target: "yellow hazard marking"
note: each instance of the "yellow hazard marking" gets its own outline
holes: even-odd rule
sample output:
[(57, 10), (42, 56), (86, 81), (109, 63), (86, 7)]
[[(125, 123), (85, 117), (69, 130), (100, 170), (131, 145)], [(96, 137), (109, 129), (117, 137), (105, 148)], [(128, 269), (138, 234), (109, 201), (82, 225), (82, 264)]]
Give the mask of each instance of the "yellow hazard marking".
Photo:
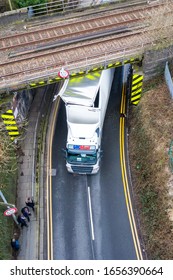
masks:
[(133, 85), (143, 81), (143, 77), (141, 75), (140, 77), (133, 79)]
[(118, 61), (118, 62), (110, 64), (108, 64), (107, 68), (111, 68), (120, 66), (121, 64), (122, 66), (122, 62)]
[[(82, 70), (78, 72), (72, 73), (70, 73), (70, 78), (73, 77), (78, 77), (82, 75), (82, 76), (86, 74), (87, 73), (92, 73), (96, 72), (96, 73), (104, 69), (110, 69), (108, 68), (118, 67), (124, 64), (131, 63), (136, 63), (134, 62), (139, 61), (142, 59), (139, 57), (137, 58), (130, 58), (123, 61), (119, 61), (110, 63), (107, 65), (101, 65), (88, 70)], [(64, 79), (62, 78), (57, 75), (56, 77), (53, 77), (45, 81), (31, 82), (29, 85), (31, 88), (36, 87), (42, 86), (46, 84), (53, 83), (55, 83)], [(135, 77), (136, 73), (134, 76)], [(91, 79), (93, 79), (92, 77)]]
[(100, 68), (96, 67), (98, 68), (93, 68), (92, 71), (96, 71)]
[(139, 101), (139, 100), (131, 102), (134, 104), (132, 105), (138, 105)]
[(12, 124), (16, 124), (16, 121), (14, 120), (4, 120), (3, 123), (8, 125)]
[(10, 136), (11, 141), (12, 139), (13, 141), (15, 136), (19, 135), (18, 127), (17, 127), (14, 115), (13, 116), (13, 111), (10, 109), (8, 110), (3, 114), (1, 116), (3, 120), (3, 122), (9, 135), (14, 137), (11, 137)]
[(83, 79), (84, 77), (90, 80), (94, 80), (101, 76), (101, 72), (93, 72), (95, 73), (90, 73), (83, 75), (79, 75), (81, 76), (76, 75), (76, 77), (71, 77), (70, 79), (70, 83), (80, 83)]
[(137, 89), (139, 90), (135, 90), (134, 93), (133, 91), (131, 95), (134, 96), (132, 95), (140, 94), (142, 92), (142, 88)]
[(130, 63), (130, 60), (126, 60), (125, 59), (124, 64)]
[(83, 78), (84, 77), (79, 76), (81, 77), (78, 76), (76, 77), (70, 78), (70, 83), (80, 83)]
[(7, 133), (11, 136), (12, 135), (19, 135), (19, 132), (17, 131), (12, 131), (10, 132)]
[(5, 112), (7, 113), (12, 113), (13, 115), (13, 111), (10, 109)]
[(94, 80), (98, 78), (97, 77), (101, 76), (100, 75), (96, 76), (91, 74), (87, 74), (86, 77), (86, 78), (90, 80)]
[(131, 98), (131, 101), (135, 101), (136, 100), (137, 101), (138, 99), (138, 103), (140, 98), (141, 98), (141, 94), (140, 94), (138, 95), (137, 95)]
[(107, 67), (108, 69), (111, 68), (115, 67), (115, 64), (109, 64)]
[(131, 95), (131, 103), (135, 105), (137, 105), (138, 104), (141, 97), (143, 82), (143, 75), (135, 74), (134, 74), (132, 78), (132, 82)]
[(4, 119), (14, 119), (14, 116), (13, 115), (9, 115), (3, 114), (0, 116)]
[(6, 129), (9, 130), (18, 130), (17, 126), (6, 126)]
[(132, 84), (132, 91), (136, 90), (137, 89), (142, 88), (143, 83), (141, 82), (139, 83), (134, 85), (134, 87)]
[(92, 74), (95, 76), (93, 77), (97, 77), (97, 78), (101, 76), (101, 72), (96, 72)]

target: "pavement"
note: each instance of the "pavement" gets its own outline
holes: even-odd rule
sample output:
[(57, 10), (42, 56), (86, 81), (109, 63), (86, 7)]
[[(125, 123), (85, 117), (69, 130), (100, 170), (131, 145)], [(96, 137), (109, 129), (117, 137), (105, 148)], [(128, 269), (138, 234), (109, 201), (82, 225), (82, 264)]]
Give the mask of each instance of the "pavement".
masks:
[[(45, 213), (44, 204), (44, 192), (43, 188), (44, 182), (44, 176), (43, 172), (44, 166), (38, 166), (42, 171), (42, 176), (39, 177), (40, 181), (36, 183), (36, 176), (37, 144), (37, 139), (39, 127), (40, 122), (42, 118), (42, 112), (45, 112), (47, 108), (45, 108), (47, 104), (44, 99), (43, 103), (43, 96), (44, 88), (40, 86), (37, 90), (36, 94), (29, 112), (28, 120), (28, 124), (22, 136), (22, 140), (20, 143), (21, 147), (18, 168), (17, 197), (16, 206), (18, 210), (17, 216), (21, 211), (21, 210), (25, 205), (26, 197), (33, 197), (36, 204), (34, 213), (31, 208), (30, 222), (27, 221), (28, 227), (23, 227), (22, 230), (20, 226), (15, 229), (14, 233), (17, 238), (19, 236), (20, 249), (18, 253), (14, 258), (20, 260), (41, 260), (46, 259), (45, 240), (43, 240), (46, 233)], [(0, 27), (2, 28), (1, 32), (3, 32), (3, 28), (8, 24), (11, 32), (16, 30), (14, 22), (18, 21), (22, 23), (21, 28), (23, 28), (23, 24), (25, 24), (26, 13), (25, 11), (21, 13), (19, 12), (10, 13), (12, 12), (7, 13), (5, 17), (1, 15), (0, 20)], [(7, 28), (4, 28), (4, 32), (7, 32)], [(20, 27), (18, 23), (18, 29)], [(42, 161), (44, 165), (44, 160), (42, 160)]]
[(44, 228), (43, 226), (44, 222), (43, 195), (43, 184), (39, 184), (39, 186), (37, 186), (35, 175), (36, 167), (37, 143), (38, 129), (42, 116), (40, 110), (43, 106), (42, 107), (43, 95), (43, 88), (39, 88), (37, 91), (30, 110), (28, 120), (28, 124), (26, 130), (22, 136), (24, 141), (21, 141), (21, 155), (19, 159), (18, 177), (17, 196), (17, 201), (18, 215), (21, 209), (21, 208), (25, 206), (25, 201), (27, 197), (33, 197), (36, 204), (34, 213), (31, 208), (31, 212), (32, 214), (28, 223), (28, 228), (24, 227), (20, 231), (20, 235), (19, 240), (21, 249), (20, 250), (17, 259), (20, 260), (34, 260), (43, 259), (43, 243)]

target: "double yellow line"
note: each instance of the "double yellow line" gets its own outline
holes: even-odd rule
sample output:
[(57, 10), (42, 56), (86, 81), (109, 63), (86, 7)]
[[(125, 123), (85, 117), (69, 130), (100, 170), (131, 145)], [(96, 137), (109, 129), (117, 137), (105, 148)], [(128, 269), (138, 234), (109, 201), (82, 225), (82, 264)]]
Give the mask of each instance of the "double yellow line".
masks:
[[(58, 96), (52, 115), (52, 120), (49, 122), (52, 124), (49, 133), (48, 132), (49, 138), (48, 144), (47, 163), (47, 252), (47, 256), (48, 260), (53, 260), (53, 235), (52, 228), (53, 230), (52, 221), (52, 178), (51, 174), (52, 166), (52, 146), (53, 138), (55, 127), (55, 122), (59, 105), (60, 100)], [(124, 188), (125, 199), (130, 223), (131, 230), (135, 248), (136, 254), (138, 260), (142, 260), (143, 258), (137, 231), (133, 211), (130, 194), (127, 176), (126, 166), (125, 159), (125, 154), (124, 145), (125, 147), (124, 138), (125, 118), (120, 116), (120, 160), (122, 173), (122, 177)], [(123, 85), (121, 104), (120, 111), (121, 114), (125, 113), (126, 105), (126, 98), (125, 85)]]
[(52, 149), (53, 137), (55, 129), (56, 119), (58, 108), (59, 108), (60, 98), (58, 97), (55, 104), (51, 118), (50, 123), (50, 130), (48, 134), (48, 142), (47, 147), (48, 145), (47, 160), (47, 191), (46, 189), (47, 193), (47, 259), (49, 260), (53, 260), (53, 235), (52, 216), (52, 176), (51, 172), (52, 168)]
[[(127, 175), (125, 159), (125, 147), (124, 149), (125, 143), (124, 139), (125, 133), (125, 119), (122, 115), (122, 117), (120, 117), (120, 161), (122, 173), (122, 177), (124, 188), (125, 199), (127, 208), (130, 225), (133, 239), (135, 248), (136, 254), (138, 260), (142, 260), (143, 258), (142, 254), (139, 240), (134, 216), (133, 211), (131, 199), (128, 182)], [(120, 111), (120, 115), (121, 114), (125, 114), (126, 104), (126, 89), (124, 84), (123, 83), (122, 95)]]

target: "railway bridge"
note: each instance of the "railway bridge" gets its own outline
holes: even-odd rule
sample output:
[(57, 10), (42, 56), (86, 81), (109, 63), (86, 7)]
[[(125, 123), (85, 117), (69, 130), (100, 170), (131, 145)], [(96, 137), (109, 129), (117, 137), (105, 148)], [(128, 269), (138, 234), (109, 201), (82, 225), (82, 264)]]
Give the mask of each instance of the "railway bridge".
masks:
[[(38, 237), (31, 244), (32, 251), (40, 250), (43, 258), (43, 249), (48, 252), (45, 258), (55, 259), (143, 259), (143, 253), (133, 211), (133, 202), (131, 198), (126, 165), (126, 132), (127, 79), (123, 80), (123, 73), (128, 67), (120, 67), (131, 63), (133, 71), (133, 77), (139, 76), (149, 50), (162, 38), (167, 42), (171, 36), (171, 18), (173, 7), (173, 1), (166, 4), (162, 1), (136, 1), (130, 4), (115, 4), (97, 9), (88, 9), (76, 14), (69, 14), (61, 18), (56, 16), (21, 22), (15, 25), (0, 29), (0, 94), (4, 95), (8, 92), (13, 92), (25, 89), (32, 89), (46, 85), (51, 86), (43, 88), (42, 94), (35, 95), (40, 98), (40, 103), (35, 99), (37, 119), (33, 113), (34, 130), (27, 130), (23, 142), (27, 150), (22, 159), (20, 189), (29, 189), (39, 203), (47, 207), (47, 237), (41, 211), (38, 215), (41, 222), (32, 227)], [(70, 77), (77, 77), (93, 71), (115, 67), (115, 82), (112, 87), (108, 108), (103, 143), (105, 156), (103, 160), (102, 171), (94, 177), (86, 176), (72, 176), (66, 172), (61, 150), (66, 140), (66, 125), (65, 107), (59, 98), (53, 103), (47, 138), (47, 153), (46, 158), (47, 166), (45, 182), (40, 182), (40, 190), (36, 193), (35, 187), (36, 159), (38, 134), (37, 130), (46, 112), (50, 111), (53, 96), (59, 89), (60, 81), (66, 78), (59, 75), (61, 68), (68, 70)], [(11, 139), (13, 140), (20, 135), (16, 122), (17, 110), (6, 110), (1, 116)], [(42, 195), (43, 187), (46, 194), (46, 204)], [(44, 169), (41, 164), (40, 170), (41, 174), (44, 179)], [(25, 245), (29, 232), (22, 238)], [(31, 168), (26, 168), (29, 158)], [(168, 20), (163, 26), (163, 17)], [(133, 102), (138, 102), (135, 95)], [(38, 232), (42, 234), (39, 240)], [(43, 248), (47, 242), (47, 249)], [(40, 125), (40, 131), (44, 128)], [(136, 91), (140, 92), (139, 86)], [(158, 25), (159, 20), (162, 26)], [(136, 80), (134, 88), (136, 90)]]
[[(173, 2), (165, 3), (165, 1), (129, 1), (120, 5), (118, 1), (111, 5), (107, 5), (97, 9), (85, 9), (80, 12), (64, 15), (63, 18), (55, 16), (45, 17), (29, 21), (22, 21), (20, 24), (12, 25), (8, 28), (1, 28), (0, 47), (0, 93), (4, 92), (37, 87), (57, 82), (62, 78), (58, 76), (58, 72), (63, 68), (69, 71), (70, 76), (82, 75), (91, 71), (113, 67), (117, 67), (129, 63), (136, 65), (141, 65), (147, 50), (153, 49), (153, 44), (157, 43), (160, 36), (165, 36), (163, 29), (168, 29), (168, 25), (162, 26), (158, 25), (157, 19), (160, 17), (170, 19), (173, 9)], [(171, 26), (170, 20), (169, 25)]]

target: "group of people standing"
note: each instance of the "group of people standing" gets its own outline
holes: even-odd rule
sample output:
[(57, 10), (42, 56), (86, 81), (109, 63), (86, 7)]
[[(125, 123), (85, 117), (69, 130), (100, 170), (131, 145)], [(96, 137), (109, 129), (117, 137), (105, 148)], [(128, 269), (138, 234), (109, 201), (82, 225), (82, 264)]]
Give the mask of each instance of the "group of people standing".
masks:
[[(22, 229), (25, 225), (25, 227), (29, 227), (28, 226), (27, 222), (30, 222), (30, 215), (31, 217), (30, 207), (33, 211), (34, 213), (35, 209), (35, 207), (34, 209), (35, 204), (32, 198), (30, 197), (28, 197), (25, 202), (26, 205), (21, 209), (21, 214), (18, 215), (17, 220), (19, 224), (21, 227)], [(11, 240), (11, 246), (15, 253), (15, 254), (19, 251), (20, 247), (19, 240), (17, 238), (13, 237)]]
[(18, 215), (17, 220), (18, 222), (21, 226), (21, 228), (25, 227), (23, 226), (28, 227), (28, 225), (26, 221), (30, 222), (30, 218), (31, 214), (30, 209), (31, 207), (34, 212), (35, 209), (34, 208), (35, 204), (32, 198), (30, 197), (28, 197), (25, 202), (26, 206), (24, 206), (21, 210), (21, 214)]

